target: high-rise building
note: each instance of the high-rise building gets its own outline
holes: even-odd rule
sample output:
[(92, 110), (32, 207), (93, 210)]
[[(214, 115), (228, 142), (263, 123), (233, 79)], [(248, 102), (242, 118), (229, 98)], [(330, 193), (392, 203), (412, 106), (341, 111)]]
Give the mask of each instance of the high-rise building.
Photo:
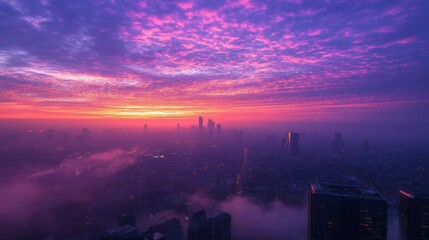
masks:
[(207, 128), (209, 135), (210, 138), (214, 137), (213, 136), (214, 131), (215, 127), (215, 123), (216, 122), (212, 121), (212, 119), (209, 119), (207, 124)]
[(198, 125), (200, 133), (202, 130), (203, 132), (203, 117), (201, 116), (199, 116), (199, 125)]
[(106, 231), (101, 235), (97, 237), (93, 238), (93, 240), (121, 240), (125, 239), (130, 240), (138, 240), (140, 239), (137, 228), (134, 227), (129, 225), (124, 226), (112, 229), (110, 229)]
[(173, 218), (162, 223), (151, 227), (146, 231), (143, 234), (144, 239), (153, 240), (157, 239), (168, 240), (183, 240), (183, 228), (181, 224), (179, 219), (175, 218)]
[(220, 214), (210, 218), (207, 218), (205, 210), (200, 210), (192, 215), (188, 229), (188, 240), (231, 240), (231, 215), (227, 213), (220, 213)]
[(83, 128), (82, 131), (82, 135), (83, 139), (89, 139), (91, 135), (91, 133), (89, 129), (87, 128)]
[(209, 228), (207, 216), (205, 210), (201, 210), (193, 214), (190, 220), (187, 232), (187, 239), (190, 240), (204, 240), (209, 238)]
[(309, 221), (308, 228), (308, 240), (324, 240), (328, 239), (333, 240), (385, 240), (387, 227), (387, 204), (385, 200), (379, 192), (375, 188), (339, 185), (321, 184), (312, 184), (308, 196), (308, 217)]
[(231, 215), (227, 213), (222, 213), (218, 215), (209, 219), (210, 227), (210, 240), (231, 240)]
[(289, 155), (294, 156), (300, 155), (299, 154), (299, 133), (296, 133), (288, 132), (288, 151)]
[(333, 141), (332, 142), (332, 153), (335, 154), (340, 154), (344, 152), (345, 147), (345, 143), (342, 139), (341, 133), (335, 133), (335, 137)]
[(429, 240), (429, 192), (413, 192), (404, 190), (400, 190), (400, 234), (401, 240)]
[(216, 128), (217, 132), (221, 132), (222, 130), (222, 125), (218, 123), (216, 126)]

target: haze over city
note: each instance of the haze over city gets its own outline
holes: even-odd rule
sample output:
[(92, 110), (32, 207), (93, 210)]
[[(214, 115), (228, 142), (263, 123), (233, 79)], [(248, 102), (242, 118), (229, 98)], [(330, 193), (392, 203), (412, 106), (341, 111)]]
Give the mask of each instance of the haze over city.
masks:
[(429, 0), (374, 0), (366, 1), (326, 0), (194, 0), (172, 1), (81, 0), (75, 1), (45, 0), (0, 0), (0, 196), (0, 239), (159, 239), (237, 239), (299, 240), (344, 239), (425, 239), (429, 234), (429, 184), (429, 68)]

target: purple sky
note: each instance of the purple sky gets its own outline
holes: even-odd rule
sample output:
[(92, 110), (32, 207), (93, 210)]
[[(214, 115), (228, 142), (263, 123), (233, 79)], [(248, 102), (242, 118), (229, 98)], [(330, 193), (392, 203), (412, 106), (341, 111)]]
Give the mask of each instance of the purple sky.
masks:
[(282, 0), (264, 1), (252, 0), (230, 1), (215, 0), (201, 1), (56, 1), (42, 0), (38, 1), (0, 0), (0, 108), (0, 118), (91, 118), (95, 117), (159, 119), (178, 118), (194, 118), (200, 114), (221, 118), (241, 119), (300, 120), (323, 119), (349, 119), (429, 118), (429, 1), (423, 0), (314, 1), (306, 0)]

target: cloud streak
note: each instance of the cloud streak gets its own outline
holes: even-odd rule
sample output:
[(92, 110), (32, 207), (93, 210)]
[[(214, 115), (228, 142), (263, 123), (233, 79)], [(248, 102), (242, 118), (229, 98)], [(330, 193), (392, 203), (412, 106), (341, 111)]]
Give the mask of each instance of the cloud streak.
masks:
[[(342, 115), (362, 105), (370, 112), (382, 106), (395, 106), (398, 114), (416, 104), (429, 104), (428, 87), (429, 31), (425, 28), (424, 17), (429, 8), (427, 1), (392, 1), (350, 2), (266, 1), (247, 0), (241, 1), (83, 1), (76, 2), (44, 1), (30, 3), (26, 1), (0, 1), (0, 33), (0, 107), (7, 110), (0, 113), (1, 118), (91, 118), (95, 117), (150, 118), (190, 117), (203, 112), (237, 118), (246, 113), (237, 108), (268, 109), (266, 115), (279, 115), (279, 110), (296, 108), (292, 113), (302, 119), (311, 111), (317, 113), (341, 110)], [(349, 108), (344, 108), (344, 96), (352, 96), (346, 100)], [(136, 106), (132, 112), (126, 106)], [(277, 111), (271, 106), (280, 106)]]

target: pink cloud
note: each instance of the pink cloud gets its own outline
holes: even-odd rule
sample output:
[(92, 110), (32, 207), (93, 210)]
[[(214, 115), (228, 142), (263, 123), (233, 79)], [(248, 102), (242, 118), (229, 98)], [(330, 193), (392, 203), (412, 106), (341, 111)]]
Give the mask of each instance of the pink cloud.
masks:
[(395, 41), (395, 43), (400, 44), (409, 44), (413, 43), (417, 41), (417, 38), (415, 37), (410, 37), (406, 38)]
[(322, 29), (312, 29), (314, 30), (310, 30), (307, 34), (309, 36), (317, 36), (321, 34), (322, 33)]
[(381, 33), (390, 33), (396, 31), (396, 28), (392, 26), (385, 26), (381, 27), (377, 29), (376, 28), (376, 32)]
[(181, 8), (185, 10), (187, 10), (193, 8), (193, 3), (191, 2), (184, 2), (176, 4)]

